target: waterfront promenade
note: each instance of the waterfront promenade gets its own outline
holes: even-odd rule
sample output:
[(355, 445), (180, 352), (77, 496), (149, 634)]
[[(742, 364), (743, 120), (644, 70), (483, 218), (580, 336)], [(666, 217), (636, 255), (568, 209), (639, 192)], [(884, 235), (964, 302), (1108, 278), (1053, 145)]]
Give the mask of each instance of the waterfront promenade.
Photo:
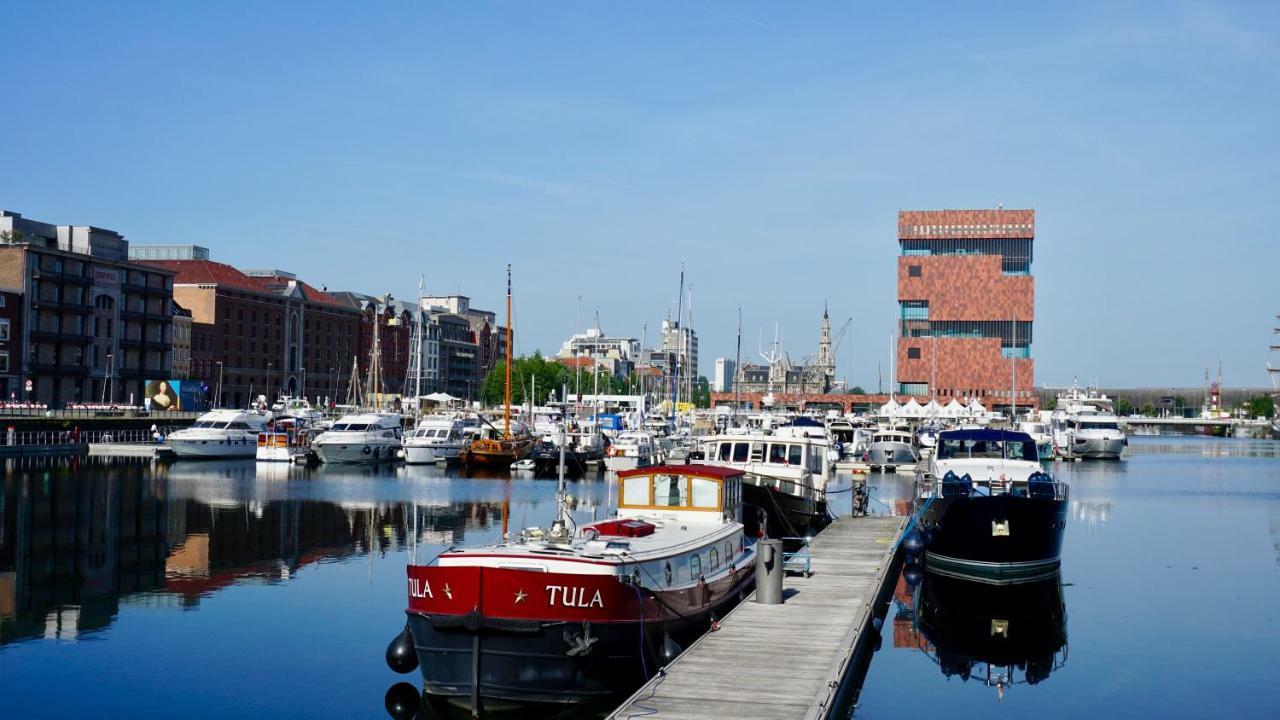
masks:
[(608, 716), (620, 720), (643, 717), (693, 719), (729, 717), (788, 720), (828, 717), (845, 702), (853, 684), (850, 677), (873, 645), (877, 630), (872, 626), (877, 606), (886, 599), (898, 560), (898, 541), (907, 520), (899, 516), (839, 519), (819, 534), (811, 544), (812, 574), (808, 577), (789, 575), (784, 582), (784, 604), (766, 606), (754, 602), (754, 594), (724, 618), (719, 629), (702, 637)]

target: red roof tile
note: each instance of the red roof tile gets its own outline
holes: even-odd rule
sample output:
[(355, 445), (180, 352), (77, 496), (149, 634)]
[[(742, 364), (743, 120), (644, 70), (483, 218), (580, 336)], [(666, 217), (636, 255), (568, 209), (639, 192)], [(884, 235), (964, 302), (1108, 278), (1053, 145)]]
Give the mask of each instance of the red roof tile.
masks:
[[(208, 260), (155, 260), (142, 262), (143, 264), (170, 270), (176, 273), (174, 280), (175, 284), (194, 284), (221, 285), (244, 290), (280, 295), (280, 286), (287, 286), (291, 279), (284, 277), (251, 277), (230, 265)], [(332, 296), (298, 279), (298, 284), (308, 299), (317, 303), (345, 307)]]

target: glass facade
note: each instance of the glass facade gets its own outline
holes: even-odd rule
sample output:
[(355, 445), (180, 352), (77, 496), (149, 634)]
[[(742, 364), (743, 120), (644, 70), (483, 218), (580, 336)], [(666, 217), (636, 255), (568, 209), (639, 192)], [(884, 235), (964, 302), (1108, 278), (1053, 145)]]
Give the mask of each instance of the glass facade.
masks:
[(955, 238), (951, 239), (900, 239), (901, 253), (904, 256), (959, 255), (999, 255), (1002, 259), (1002, 269), (1005, 275), (1029, 275), (1032, 256), (1032, 239), (982, 238)]
[(901, 319), (904, 321), (911, 320), (928, 320), (929, 316), (929, 305), (927, 300), (905, 300), (900, 302)]

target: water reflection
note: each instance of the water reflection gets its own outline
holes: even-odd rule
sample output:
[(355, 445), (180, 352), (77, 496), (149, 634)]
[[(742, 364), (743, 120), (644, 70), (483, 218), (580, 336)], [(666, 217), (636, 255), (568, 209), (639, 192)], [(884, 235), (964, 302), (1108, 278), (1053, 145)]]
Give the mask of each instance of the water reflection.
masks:
[(944, 676), (965, 681), (974, 680), (993, 689), (1000, 700), (1013, 684), (1036, 685), (1065, 663), (1067, 655), (1066, 612), (1060, 575), (1032, 582), (1000, 586), (925, 572), (917, 566), (906, 567), (895, 592), (894, 647), (919, 649), (936, 664)]
[[(356, 467), (337, 472), (235, 461), (150, 465), (143, 462), (72, 460), (7, 463), (0, 493), (0, 645), (36, 638), (71, 640), (109, 628), (123, 605), (187, 608), (231, 585), (247, 583), (285, 584), (306, 566), (427, 545), (425, 551), (467, 543), (467, 532), (495, 530), (507, 521), (527, 521), (531, 509), (543, 504), (512, 485), (487, 482), (477, 485), (401, 467), (385, 478)], [(582, 512), (596, 513), (601, 506), (598, 484), (580, 489), (574, 505)], [(518, 515), (509, 509), (512, 493), (522, 496)]]

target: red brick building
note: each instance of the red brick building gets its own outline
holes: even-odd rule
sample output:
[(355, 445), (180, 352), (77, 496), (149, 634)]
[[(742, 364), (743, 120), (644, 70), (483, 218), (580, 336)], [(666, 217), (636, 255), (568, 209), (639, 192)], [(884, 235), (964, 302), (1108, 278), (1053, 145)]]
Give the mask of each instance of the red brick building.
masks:
[(901, 211), (898, 220), (898, 295), (900, 319), (896, 375), (899, 395), (915, 397), (922, 403), (933, 397), (946, 404), (952, 397), (962, 402), (976, 399), (990, 409), (1006, 409), (1013, 404), (1013, 386), (1016, 363), (1017, 406), (1034, 406), (1034, 363), (1030, 355), (1034, 315), (1034, 279), (1030, 273), (1034, 235), (1034, 210), (981, 210)]
[(346, 394), (353, 360), (358, 354), (359, 312), (289, 273), (276, 270), (240, 270), (229, 265), (208, 260), (152, 260), (145, 264), (173, 272), (173, 298), (192, 313), (191, 377), (208, 385), (210, 402), (229, 407), (245, 407), (257, 394), (274, 398), (279, 395), (336, 398), (339, 402)]

